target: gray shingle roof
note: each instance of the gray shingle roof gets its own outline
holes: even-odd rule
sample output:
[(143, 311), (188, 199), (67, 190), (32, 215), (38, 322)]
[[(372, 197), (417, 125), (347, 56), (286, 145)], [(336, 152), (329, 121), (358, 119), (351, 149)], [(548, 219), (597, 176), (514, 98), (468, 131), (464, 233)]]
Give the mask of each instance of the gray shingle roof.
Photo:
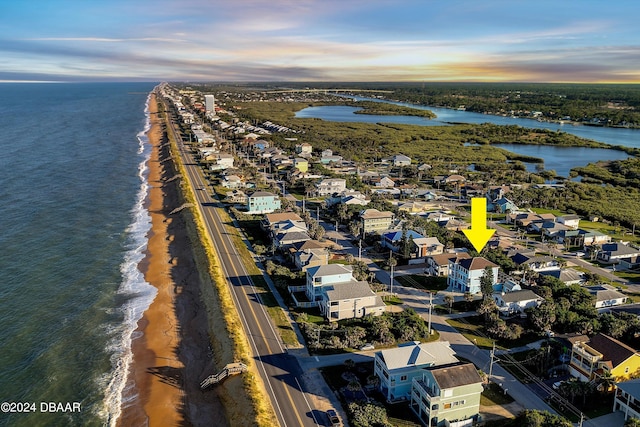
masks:
[(375, 295), (367, 282), (346, 282), (328, 286), (325, 290), (327, 296), (330, 301), (336, 301), (348, 299), (371, 297), (371, 296)]
[(510, 303), (522, 301), (528, 301), (542, 298), (530, 290), (520, 290), (506, 293), (502, 296), (502, 300), (507, 303)]
[(435, 368), (430, 370), (440, 389), (448, 389), (473, 384), (481, 383), (482, 379), (478, 373), (475, 367), (472, 363), (466, 363), (466, 364), (450, 366), (441, 368)]

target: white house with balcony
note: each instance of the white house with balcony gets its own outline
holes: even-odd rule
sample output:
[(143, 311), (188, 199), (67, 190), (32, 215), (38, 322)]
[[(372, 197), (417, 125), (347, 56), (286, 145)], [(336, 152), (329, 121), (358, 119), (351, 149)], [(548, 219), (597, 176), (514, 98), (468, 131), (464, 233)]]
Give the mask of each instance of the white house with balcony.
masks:
[(425, 369), (452, 364), (459, 362), (447, 341), (436, 341), (427, 343), (411, 342), (400, 345), (395, 348), (382, 350), (375, 353), (374, 373), (380, 380), (379, 390), (389, 402), (408, 401), (411, 395), (412, 379), (421, 378)]
[(469, 292), (473, 294), (481, 292), (480, 280), (484, 273), (486, 267), (491, 269), (493, 277), (492, 285), (496, 285), (498, 282), (499, 267), (497, 265), (483, 257), (476, 257), (467, 259), (453, 259), (449, 261), (449, 275), (447, 281), (448, 287), (454, 291), (463, 292)]
[(346, 180), (339, 178), (328, 178), (330, 179), (325, 179), (318, 183), (316, 187), (316, 195), (322, 196), (331, 195), (335, 193), (343, 193), (346, 189)]

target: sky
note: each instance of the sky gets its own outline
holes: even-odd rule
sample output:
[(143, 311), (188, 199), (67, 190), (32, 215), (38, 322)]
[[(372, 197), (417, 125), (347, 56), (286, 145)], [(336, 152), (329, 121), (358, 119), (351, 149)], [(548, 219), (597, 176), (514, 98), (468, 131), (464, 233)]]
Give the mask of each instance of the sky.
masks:
[(633, 0), (303, 0), (30, 0), (0, 2), (0, 81), (387, 81), (438, 81), (640, 83), (640, 1)]

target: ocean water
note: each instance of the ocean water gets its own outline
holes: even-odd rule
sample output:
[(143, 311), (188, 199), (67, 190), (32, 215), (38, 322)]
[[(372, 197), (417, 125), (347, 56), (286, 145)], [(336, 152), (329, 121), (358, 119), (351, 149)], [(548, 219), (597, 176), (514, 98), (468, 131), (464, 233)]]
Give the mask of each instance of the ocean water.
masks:
[[(144, 256), (150, 222), (145, 203), (148, 185), (146, 179), (150, 147), (144, 134), (149, 125), (146, 105), (153, 83), (85, 84), (0, 84), (0, 402), (14, 402), (11, 408), (4, 404), (0, 413), (0, 426), (77, 426), (113, 424), (119, 413), (121, 394), (130, 357), (130, 338), (138, 319), (155, 296), (155, 289), (146, 283), (137, 266)], [(76, 412), (52, 412), (50, 403), (75, 405)]]

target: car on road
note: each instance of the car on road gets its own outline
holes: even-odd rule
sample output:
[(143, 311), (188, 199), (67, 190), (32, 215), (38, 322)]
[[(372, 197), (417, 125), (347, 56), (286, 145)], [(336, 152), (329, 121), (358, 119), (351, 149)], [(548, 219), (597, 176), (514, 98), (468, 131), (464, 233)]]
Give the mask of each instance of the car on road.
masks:
[(375, 348), (375, 346), (371, 343), (367, 343), (361, 347), (360, 348), (361, 351), (374, 350)]
[(339, 419), (335, 410), (331, 409), (326, 412), (326, 413), (329, 420), (331, 426), (334, 427), (340, 427), (341, 423)]

